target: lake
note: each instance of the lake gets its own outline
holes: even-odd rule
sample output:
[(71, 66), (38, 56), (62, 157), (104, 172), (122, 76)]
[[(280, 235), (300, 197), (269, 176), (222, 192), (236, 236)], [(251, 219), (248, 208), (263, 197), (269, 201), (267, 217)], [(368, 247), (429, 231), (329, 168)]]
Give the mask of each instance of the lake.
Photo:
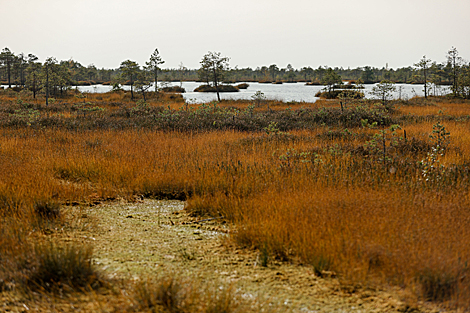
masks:
[[(220, 93), (221, 99), (232, 99), (236, 100), (243, 99), (251, 99), (257, 90), (263, 92), (267, 99), (280, 100), (287, 102), (293, 101), (298, 102), (314, 102), (319, 98), (314, 95), (326, 86), (307, 86), (303, 83), (266, 84), (254, 83), (250, 82), (248, 89), (243, 89), (238, 92), (228, 93)], [(187, 91), (182, 95), (188, 103), (207, 103), (218, 99), (215, 93), (204, 93), (194, 92), (194, 89), (202, 84), (198, 82), (182, 82), (181, 85)], [(394, 94), (394, 98), (408, 99), (417, 96), (424, 96), (423, 85), (411, 84), (396, 84), (396, 91)], [(110, 91), (113, 86), (105, 85), (95, 85), (91, 86), (80, 86), (76, 87), (82, 92), (101, 93)], [(441, 95), (450, 92), (450, 87), (443, 86), (436, 90), (430, 93), (434, 94)], [(367, 98), (373, 98), (370, 93), (375, 84), (367, 84), (364, 91)], [(169, 86), (180, 86), (179, 82), (167, 83)], [(129, 90), (129, 86), (123, 86), (123, 88)]]

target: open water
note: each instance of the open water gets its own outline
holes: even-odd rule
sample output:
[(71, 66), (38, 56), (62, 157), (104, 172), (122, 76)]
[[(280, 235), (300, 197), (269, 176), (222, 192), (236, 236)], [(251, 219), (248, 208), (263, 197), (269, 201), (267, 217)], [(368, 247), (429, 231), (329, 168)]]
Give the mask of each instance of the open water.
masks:
[[(222, 99), (246, 99), (250, 100), (257, 90), (263, 92), (267, 99), (281, 100), (287, 102), (295, 101), (296, 102), (314, 102), (318, 99), (315, 94), (326, 86), (307, 86), (303, 83), (266, 84), (254, 83), (249, 83), (248, 89), (243, 89), (238, 92), (224, 93), (220, 94)], [(174, 82), (172, 83), (165, 83), (170, 86), (177, 86), (181, 85), (187, 91), (183, 95), (187, 102), (192, 103), (204, 103), (217, 100), (216, 93), (207, 93), (193, 92), (201, 83), (197, 82)], [(396, 84), (396, 91), (393, 96), (397, 99), (401, 98), (406, 100), (415, 96), (424, 96), (423, 85), (407, 84)], [(82, 92), (87, 92), (102, 93), (110, 91), (112, 87), (108, 85), (94, 85), (92, 86), (78, 86), (77, 88)], [(440, 87), (431, 91), (432, 94), (441, 95), (451, 92), (448, 87)], [(368, 84), (363, 91), (367, 98), (373, 98), (371, 91), (375, 84)], [(124, 86), (123, 89), (129, 89), (129, 86)]]

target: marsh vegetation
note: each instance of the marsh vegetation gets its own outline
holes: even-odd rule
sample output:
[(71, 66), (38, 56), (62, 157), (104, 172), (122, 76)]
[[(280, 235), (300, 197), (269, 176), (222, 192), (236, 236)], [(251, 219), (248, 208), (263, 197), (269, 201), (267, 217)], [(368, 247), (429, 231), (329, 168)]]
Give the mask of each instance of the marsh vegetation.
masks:
[[(260, 91), (248, 100), (227, 100), (196, 104), (185, 101), (181, 94), (150, 89), (152, 77), (144, 77), (133, 61), (123, 62), (121, 70), (135, 90), (123, 91), (117, 83), (111, 92), (101, 94), (81, 93), (52, 83), (59, 73), (56, 62), (50, 58), (45, 74), (50, 76), (37, 81), (42, 89), (10, 88), (0, 91), (0, 283), (3, 296), (41, 306), (50, 298), (59, 299), (67, 295), (77, 307), (85, 307), (92, 294), (99, 310), (169, 311), (204, 312), (257, 310), (256, 304), (248, 303), (228, 283), (221, 288), (179, 278), (175, 275), (130, 277), (106, 275), (93, 261), (93, 240), (85, 242), (75, 235), (85, 231), (88, 238), (102, 231), (88, 216), (100, 217), (84, 210), (103, 203), (135, 203), (149, 198), (185, 201), (186, 221), (165, 216), (168, 225), (210, 219), (220, 231), (219, 221), (228, 235), (222, 243), (225, 248), (257, 252), (257, 266), (272, 271), (285, 264), (313, 274), (317, 278), (336, 278), (341, 290), (398, 288), (408, 303), (425, 311), (430, 302), (433, 307), (468, 310), (470, 306), (470, 287), (468, 262), (470, 258), (470, 219), (468, 191), (470, 184), (470, 103), (459, 80), (452, 94), (439, 97), (429, 96), (397, 101), (388, 95), (394, 82), (384, 81), (376, 88), (377, 99), (349, 96), (343, 91), (339, 99), (317, 101), (313, 103), (269, 100)], [(185, 246), (179, 250), (181, 264), (197, 264), (198, 257)], [(338, 77), (330, 70), (329, 92), (334, 92)], [(131, 282), (132, 287), (126, 295), (118, 291)]]
[[(0, 127), (1, 184), (0, 191), (2, 256), (1, 280), (4, 291), (29, 286), (66, 286), (70, 288), (102, 288), (109, 283), (89, 265), (90, 251), (76, 246), (59, 247), (47, 243), (43, 248), (34, 248), (39, 234), (53, 234), (71, 222), (61, 208), (65, 205), (90, 205), (114, 199), (133, 201), (142, 197), (187, 200), (186, 211), (198, 217), (214, 218), (223, 216), (235, 231), (229, 238), (242, 247), (259, 249), (268, 264), (270, 259), (310, 266), (319, 276), (333, 272), (345, 282), (378, 286), (399, 286), (415, 294), (417, 299), (441, 302), (448, 306), (468, 307), (470, 296), (467, 261), (470, 256), (470, 217), (468, 213), (469, 155), (468, 147), (470, 110), (468, 101), (433, 97), (388, 102), (384, 105), (372, 100), (350, 100), (341, 107), (338, 101), (319, 101), (309, 105), (271, 101), (228, 101), (191, 105), (175, 95), (148, 93), (148, 101), (130, 101), (130, 94), (121, 91), (104, 94), (86, 94), (55, 99), (48, 106), (23, 93), (6, 90), (1, 92)], [(65, 275), (80, 281), (63, 280), (50, 272), (47, 266), (61, 266), (64, 259), (76, 261), (63, 264), (79, 268), (65, 268), (62, 274), (78, 270), (80, 275)], [(58, 249), (64, 253), (53, 253), (59, 260), (51, 260), (51, 253)]]

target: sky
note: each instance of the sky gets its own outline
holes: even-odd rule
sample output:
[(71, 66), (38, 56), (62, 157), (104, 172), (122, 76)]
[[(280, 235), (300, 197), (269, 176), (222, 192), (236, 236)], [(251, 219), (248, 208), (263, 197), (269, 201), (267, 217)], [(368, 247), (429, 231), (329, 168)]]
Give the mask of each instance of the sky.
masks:
[(81, 0), (0, 0), (0, 49), (7, 47), (14, 53), (33, 53), (43, 61), (52, 55), (59, 60), (73, 59), (85, 66), (92, 64), (99, 68), (117, 68), (123, 60), (131, 59), (143, 66), (157, 47), (165, 63), (162, 68), (177, 68), (181, 63), (188, 68), (199, 68), (202, 57), (209, 51), (219, 52), (224, 56), (230, 57), (230, 66), (242, 68), (275, 64), (282, 68), (290, 64), (295, 68), (325, 66), (351, 68), (368, 65), (381, 68), (387, 66), (393, 68), (411, 66), (424, 56), (439, 63), (445, 61), (448, 50), (455, 46), (464, 59), (470, 60), (470, 0), (252, 0)]

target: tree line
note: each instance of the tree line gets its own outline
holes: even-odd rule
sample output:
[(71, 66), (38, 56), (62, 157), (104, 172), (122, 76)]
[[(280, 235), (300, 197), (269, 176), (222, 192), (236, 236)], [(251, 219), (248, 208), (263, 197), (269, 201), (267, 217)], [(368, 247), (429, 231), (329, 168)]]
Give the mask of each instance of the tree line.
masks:
[(359, 81), (366, 84), (387, 81), (398, 83), (417, 83), (425, 85), (425, 96), (429, 89), (444, 85), (450, 85), (455, 95), (470, 97), (468, 89), (469, 81), (469, 63), (462, 58), (456, 48), (452, 47), (447, 53), (446, 60), (440, 63), (428, 59), (424, 57), (412, 66), (394, 69), (387, 66), (380, 68), (368, 66), (352, 68), (321, 66), (315, 69), (309, 66), (296, 69), (289, 63), (284, 69), (275, 64), (253, 68), (229, 67), (229, 58), (221, 56), (220, 53), (210, 52), (202, 57), (200, 69), (188, 69), (181, 63), (178, 68), (162, 68), (164, 62), (157, 48), (142, 67), (137, 62), (130, 60), (123, 61), (118, 68), (112, 69), (98, 68), (93, 64), (85, 66), (72, 59), (59, 61), (53, 57), (49, 57), (42, 64), (34, 54), (14, 53), (7, 47), (0, 52), (0, 82), (5, 85), (26, 88), (33, 92), (34, 96), (39, 92), (49, 95), (57, 96), (64, 93), (70, 86), (100, 84), (110, 84), (116, 87), (123, 84), (131, 85), (132, 98), (134, 91), (142, 92), (145, 98), (145, 92), (160, 87), (156, 82), (179, 81), (200, 81), (218, 88), (219, 82), (231, 83), (238, 82), (286, 83), (293, 82), (308, 82), (312, 84), (324, 84), (329, 79)]

